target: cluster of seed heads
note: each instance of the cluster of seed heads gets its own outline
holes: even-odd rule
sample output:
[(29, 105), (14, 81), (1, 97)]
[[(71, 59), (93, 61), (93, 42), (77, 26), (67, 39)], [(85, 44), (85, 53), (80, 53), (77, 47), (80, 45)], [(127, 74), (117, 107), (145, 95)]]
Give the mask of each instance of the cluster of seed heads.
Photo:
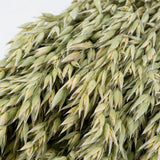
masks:
[(0, 63), (0, 152), (2, 160), (160, 160), (160, 48), (160, 4), (159, 0), (74, 0), (71, 6), (61, 14), (56, 16), (48, 13), (43, 13), (36, 22), (27, 23), (21, 26), (21, 32), (18, 34), (9, 42), (10, 48), (7, 55)]

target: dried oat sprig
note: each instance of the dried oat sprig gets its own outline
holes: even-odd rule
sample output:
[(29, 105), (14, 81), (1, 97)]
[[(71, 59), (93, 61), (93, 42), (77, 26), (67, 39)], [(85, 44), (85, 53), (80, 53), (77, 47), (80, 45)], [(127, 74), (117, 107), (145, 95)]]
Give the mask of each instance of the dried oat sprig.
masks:
[(160, 159), (160, 140), (159, 136), (160, 130), (160, 112), (159, 108), (160, 102), (159, 96), (160, 90), (160, 78), (159, 71), (160, 59), (159, 44), (160, 28), (159, 22), (160, 16), (160, 1), (154, 0), (74, 0), (70, 7), (59, 15), (53, 15), (49, 13), (44, 13), (39, 17), (37, 21), (24, 24), (20, 26), (21, 30), (9, 43), (10, 47), (7, 55), (0, 63), (0, 144), (1, 158), (7, 160), (11, 159), (20, 160), (24, 159), (73, 160), (77, 159), (82, 160), (115, 160), (119, 159), (132, 160), (143, 160)]

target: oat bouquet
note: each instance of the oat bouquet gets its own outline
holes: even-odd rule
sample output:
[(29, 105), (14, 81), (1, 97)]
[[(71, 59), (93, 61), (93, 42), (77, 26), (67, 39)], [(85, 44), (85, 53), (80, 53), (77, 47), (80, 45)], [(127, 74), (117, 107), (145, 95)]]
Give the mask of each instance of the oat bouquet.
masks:
[(65, 10), (62, 14), (56, 16), (48, 13), (44, 13), (34, 22), (27, 23), (21, 26), (21, 31), (9, 42), (10, 48), (7, 55), (0, 63), (0, 148), (1, 160), (160, 160), (160, 50), (160, 4), (159, 0), (74, 0), (71, 6)]

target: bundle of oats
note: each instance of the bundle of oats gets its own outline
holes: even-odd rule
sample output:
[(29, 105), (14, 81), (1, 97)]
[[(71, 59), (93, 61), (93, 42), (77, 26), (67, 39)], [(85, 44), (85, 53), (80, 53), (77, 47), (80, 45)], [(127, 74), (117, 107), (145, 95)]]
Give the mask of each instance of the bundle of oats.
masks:
[(0, 63), (0, 148), (2, 160), (153, 160), (160, 159), (160, 77), (159, 73), (160, 65), (160, 4), (159, 0), (75, 0), (70, 7), (61, 14), (56, 16), (48, 13), (43, 13), (36, 22), (27, 23), (21, 26), (22, 30), (15, 38), (10, 41), (10, 49), (7, 55)]

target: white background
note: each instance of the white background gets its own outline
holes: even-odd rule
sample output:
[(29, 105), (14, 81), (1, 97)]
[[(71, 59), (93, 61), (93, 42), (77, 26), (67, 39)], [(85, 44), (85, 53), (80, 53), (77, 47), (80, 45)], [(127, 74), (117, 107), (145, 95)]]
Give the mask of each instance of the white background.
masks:
[(0, 59), (3, 59), (5, 54), (7, 54), (8, 45), (7, 47), (6, 44), (6, 43), (12, 39), (19, 31), (18, 26), (19, 26), (24, 23), (37, 20), (34, 18), (40, 16), (42, 12), (55, 14), (59, 14), (64, 10), (71, 4), (72, 0), (1, 0), (0, 7)]

